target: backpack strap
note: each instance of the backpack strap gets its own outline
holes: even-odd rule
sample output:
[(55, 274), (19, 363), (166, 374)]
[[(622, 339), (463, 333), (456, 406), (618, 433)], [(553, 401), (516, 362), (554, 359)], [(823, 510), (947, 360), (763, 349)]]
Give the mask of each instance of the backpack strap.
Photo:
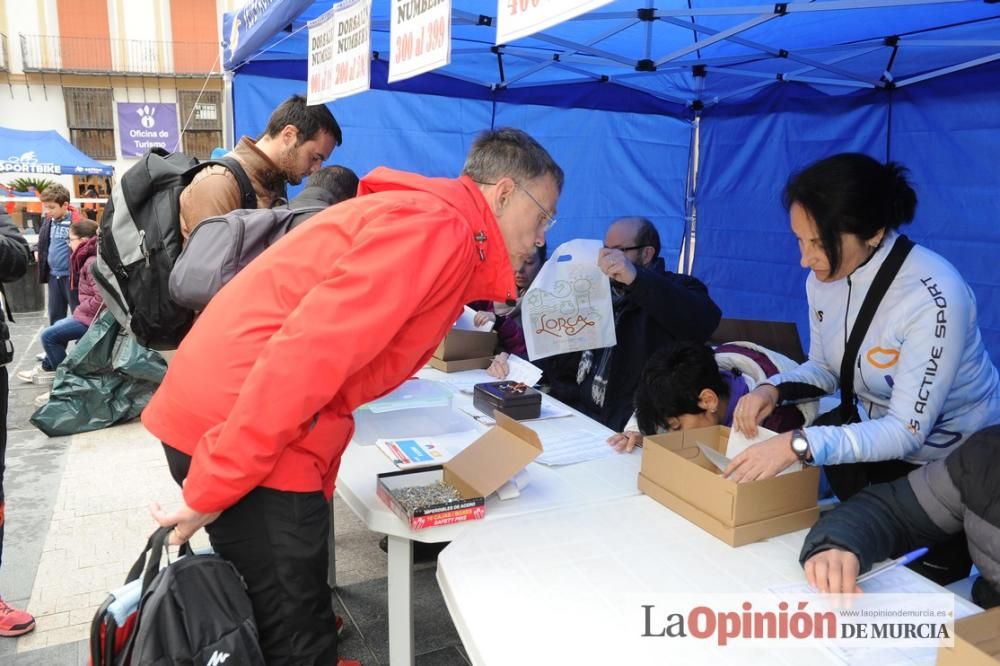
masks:
[(229, 154), (216, 160), (211, 161), (205, 164), (213, 163), (224, 167), (232, 173), (236, 180), (239, 186), (241, 198), (241, 208), (248, 209), (257, 209), (257, 197), (256, 192), (250, 179), (240, 162)]
[[(142, 588), (144, 592), (160, 570), (161, 557), (174, 526), (159, 527), (148, 539), (145, 548), (131, 568), (126, 578), (126, 584), (135, 581), (142, 575)], [(185, 543), (180, 548), (179, 555), (187, 555), (192, 553), (189, 543)]]
[(855, 374), (854, 368), (861, 344), (870, 326), (884, 296), (914, 245), (906, 235), (899, 235), (887, 257), (878, 271), (866, 295), (850, 333), (842, 360), (840, 374), (841, 401), (838, 411), (845, 424), (857, 419), (857, 410), (855, 404), (854, 382)]

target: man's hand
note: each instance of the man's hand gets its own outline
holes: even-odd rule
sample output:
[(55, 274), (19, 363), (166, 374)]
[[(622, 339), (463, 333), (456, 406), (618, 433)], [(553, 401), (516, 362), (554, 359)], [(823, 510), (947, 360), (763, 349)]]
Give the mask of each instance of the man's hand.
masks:
[(154, 502), (150, 506), (150, 512), (155, 521), (162, 527), (175, 526), (169, 537), (169, 543), (173, 545), (180, 545), (186, 542), (201, 528), (211, 523), (219, 516), (220, 512), (206, 514), (195, 511), (183, 503), (179, 509), (169, 515), (161, 508), (159, 504)]
[(620, 453), (628, 453), (634, 450), (635, 447), (641, 443), (643, 437), (638, 431), (627, 431), (614, 435), (608, 438), (607, 443)]
[(626, 285), (630, 285), (635, 279), (637, 272), (635, 265), (628, 259), (622, 251), (615, 249), (603, 248), (599, 251), (598, 260), (598, 266), (605, 274), (613, 280)]
[(758, 387), (740, 399), (734, 411), (732, 426), (739, 432), (751, 437), (757, 436), (757, 426), (773, 412), (777, 405), (778, 399), (778, 389), (772, 385), (766, 384)]
[(487, 322), (496, 322), (496, 316), (494, 313), (486, 311), (479, 311), (475, 313), (474, 320), (474, 324), (477, 328), (481, 326)]
[(850, 551), (834, 548), (813, 555), (804, 563), (804, 569), (808, 584), (822, 593), (863, 593), (862, 589), (856, 583), (860, 566), (858, 557)]
[(781, 434), (749, 447), (733, 459), (722, 475), (738, 483), (772, 478), (799, 459), (791, 447), (791, 432)]
[(487, 370), (488, 374), (499, 379), (505, 379), (508, 375), (510, 371), (508, 362), (509, 354), (503, 351), (494, 358)]

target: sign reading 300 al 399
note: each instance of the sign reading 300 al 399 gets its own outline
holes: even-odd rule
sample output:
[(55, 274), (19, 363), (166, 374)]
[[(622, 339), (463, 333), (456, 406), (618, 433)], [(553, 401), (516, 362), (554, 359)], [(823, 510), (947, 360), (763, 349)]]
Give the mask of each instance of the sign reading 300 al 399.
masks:
[(119, 134), (122, 157), (140, 157), (152, 148), (162, 148), (170, 152), (177, 150), (179, 137), (176, 103), (117, 103), (117, 110)]
[(389, 83), (415, 76), (449, 64), (451, 53), (451, 0), (392, 0), (390, 19), (390, 60), (388, 78)]
[(334, 6), (331, 10), (309, 24), (308, 94), (307, 101), (308, 105), (320, 104), (368, 90), (370, 86), (371, 40), (371, 0), (348, 0)]

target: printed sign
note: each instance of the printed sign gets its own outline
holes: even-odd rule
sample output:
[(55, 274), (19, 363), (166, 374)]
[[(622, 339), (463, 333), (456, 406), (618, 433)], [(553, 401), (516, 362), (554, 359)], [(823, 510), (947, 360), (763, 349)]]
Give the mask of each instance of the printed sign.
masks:
[(328, 12), (309, 24), (309, 35), (308, 88), (307, 103), (311, 105), (324, 103), (370, 89), (371, 39), (371, 0), (349, 0), (335, 6)]
[(118, 126), (122, 157), (134, 157), (141, 156), (151, 149), (157, 147), (173, 152), (178, 148), (179, 136), (176, 103), (117, 103)]
[(451, 53), (451, 14), (452, 4), (450, 0), (392, 0), (390, 26), (390, 59), (388, 79), (390, 83), (415, 76), (449, 64)]
[(612, 0), (498, 0), (496, 44), (504, 44), (537, 32), (610, 3)]

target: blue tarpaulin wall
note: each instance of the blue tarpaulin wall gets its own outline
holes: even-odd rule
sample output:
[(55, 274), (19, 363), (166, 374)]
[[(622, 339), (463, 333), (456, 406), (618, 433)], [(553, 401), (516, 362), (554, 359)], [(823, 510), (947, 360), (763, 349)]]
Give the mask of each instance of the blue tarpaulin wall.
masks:
[[(653, 218), (663, 237), (668, 266), (674, 266), (685, 227), (685, 194), (689, 157), (696, 147), (699, 155), (693, 273), (704, 280), (727, 317), (795, 321), (805, 342), (808, 336), (804, 271), (779, 198), (788, 175), (812, 161), (842, 151), (860, 151), (909, 166), (919, 199), (916, 221), (903, 231), (952, 261), (974, 289), (979, 307), (979, 322), (994, 362), (1000, 362), (1000, 273), (995, 266), (1000, 242), (1000, 172), (995, 163), (1000, 151), (1000, 5), (974, 1), (939, 3), (868, 0), (787, 3), (788, 15), (767, 18), (786, 4), (751, 6), (743, 0), (659, 0), (651, 21), (636, 21), (635, 10), (654, 3), (617, 0), (584, 20), (570, 21), (491, 53), (492, 28), (461, 21), (495, 12), (496, 0), (455, 0), (452, 63), (433, 73), (388, 86), (385, 79), (388, 48), (388, 1), (375, 0), (372, 50), (383, 54), (372, 63), (372, 91), (330, 104), (345, 131), (345, 143), (332, 157), (362, 174), (378, 164), (444, 177), (456, 175), (473, 137), (482, 128), (510, 125), (526, 129), (547, 147), (568, 173), (550, 246), (574, 237), (600, 238), (613, 217), (637, 214)], [(270, 110), (289, 94), (305, 92), (305, 22), (330, 8), (332, 0), (269, 0), (226, 17), (226, 68), (234, 71), (235, 133), (259, 136)], [(692, 146), (693, 109), (702, 107), (698, 147)], [(641, 58), (660, 59), (656, 72), (636, 72)], [(731, 30), (733, 38), (713, 41), (719, 30)], [(733, 5), (747, 8), (738, 15), (725, 15)], [(497, 85), (504, 74), (515, 84)]]
[(882, 160), (891, 159), (908, 166), (918, 197), (916, 220), (901, 231), (949, 259), (971, 285), (977, 299), (980, 327), (995, 364), (1000, 362), (1000, 224), (1000, 172), (995, 163), (1000, 151), (1000, 68), (995, 63), (905, 89), (832, 97), (804, 94), (794, 86), (775, 88), (747, 105), (719, 109), (702, 119), (702, 156), (697, 203), (698, 215), (694, 273), (707, 282), (726, 317), (795, 321), (804, 340), (808, 335), (808, 316), (804, 288), (806, 271), (799, 267), (796, 242), (780, 204), (780, 194), (789, 174), (813, 161), (836, 152), (861, 151)]
[[(684, 193), (690, 142), (690, 124), (683, 120), (660, 116), (529, 105), (497, 104), (487, 101), (374, 90), (329, 104), (344, 132), (344, 144), (336, 149), (329, 162), (346, 165), (362, 175), (379, 165), (435, 176), (457, 177), (474, 136), (488, 127), (510, 126), (524, 128), (543, 144), (568, 174), (557, 212), (558, 222), (549, 235), (550, 251), (563, 241), (581, 237), (602, 239), (611, 219), (626, 215), (643, 215), (652, 220), (659, 230), (664, 247), (662, 253), (669, 267), (675, 267), (684, 227)], [(283, 99), (304, 89), (301, 81), (244, 75), (235, 78), (235, 134), (258, 137), (274, 107)]]

